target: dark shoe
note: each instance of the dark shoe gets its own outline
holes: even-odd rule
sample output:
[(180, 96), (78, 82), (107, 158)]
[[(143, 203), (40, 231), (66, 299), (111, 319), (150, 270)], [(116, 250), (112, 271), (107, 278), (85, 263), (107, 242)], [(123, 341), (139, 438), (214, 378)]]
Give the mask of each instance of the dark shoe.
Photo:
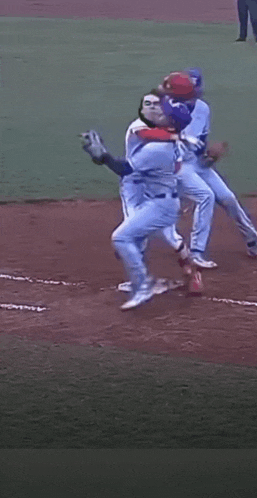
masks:
[(246, 40), (246, 38), (242, 38), (240, 37), (234, 41), (239, 42), (245, 42)]

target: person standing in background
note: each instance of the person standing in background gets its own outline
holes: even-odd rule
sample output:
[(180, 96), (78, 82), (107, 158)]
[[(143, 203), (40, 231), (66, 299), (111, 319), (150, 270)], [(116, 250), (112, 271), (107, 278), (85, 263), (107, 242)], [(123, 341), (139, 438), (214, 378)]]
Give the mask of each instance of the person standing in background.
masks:
[(245, 42), (247, 37), (248, 19), (248, 13), (249, 11), (250, 19), (251, 23), (255, 40), (257, 42), (257, 0), (237, 0), (238, 14), (240, 26), (240, 31), (239, 38), (236, 39), (236, 42)]

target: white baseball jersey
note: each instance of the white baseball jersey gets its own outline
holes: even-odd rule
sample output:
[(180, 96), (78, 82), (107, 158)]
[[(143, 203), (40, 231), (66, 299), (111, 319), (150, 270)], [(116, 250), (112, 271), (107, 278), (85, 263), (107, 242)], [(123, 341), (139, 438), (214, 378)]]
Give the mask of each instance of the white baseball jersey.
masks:
[(177, 146), (172, 142), (166, 142), (156, 141), (148, 142), (140, 137), (137, 132), (143, 129), (149, 129), (148, 125), (139, 118), (130, 124), (127, 130), (125, 138), (125, 144), (126, 158), (130, 164), (134, 171), (125, 181), (144, 181), (145, 192), (152, 197), (161, 193), (166, 193), (172, 189), (177, 185), (177, 180), (175, 174), (175, 164), (180, 155)]

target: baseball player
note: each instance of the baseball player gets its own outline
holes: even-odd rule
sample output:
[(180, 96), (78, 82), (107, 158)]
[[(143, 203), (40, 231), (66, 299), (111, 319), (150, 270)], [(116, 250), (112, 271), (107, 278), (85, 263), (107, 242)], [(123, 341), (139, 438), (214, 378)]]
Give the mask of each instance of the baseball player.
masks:
[[(133, 157), (148, 141), (157, 141), (157, 142), (174, 140), (178, 139), (178, 134), (173, 132), (166, 128), (169, 122), (164, 115), (160, 105), (160, 97), (156, 91), (152, 90), (149, 94), (145, 95), (141, 101), (138, 112), (140, 116), (128, 127), (125, 138), (125, 143), (127, 166), (133, 161)], [(144, 183), (140, 175), (134, 169), (133, 174), (122, 174), (119, 165), (125, 161), (115, 159), (105, 151), (104, 163), (111, 169), (120, 176), (120, 195), (122, 204), (124, 219), (135, 214), (134, 213), (145, 200)], [(160, 230), (158, 234), (161, 237), (173, 248), (178, 255), (178, 263), (181, 268), (184, 275), (190, 272), (189, 257), (189, 252), (182, 236), (178, 234), (174, 226), (172, 230)], [(181, 282), (172, 281), (165, 279), (157, 279), (154, 286), (154, 290), (156, 294), (160, 294), (181, 284)], [(140, 237), (137, 242), (139, 248), (141, 252), (142, 258), (144, 258), (147, 245), (147, 239)], [(132, 288), (132, 284), (129, 280), (118, 285), (118, 290), (125, 292), (131, 292)], [(100, 140), (96, 134), (93, 140)]]
[[(139, 118), (132, 122), (126, 131), (125, 140), (125, 145), (126, 159), (131, 163), (134, 157), (145, 144), (152, 141), (163, 142), (170, 141), (171, 139), (178, 140), (178, 134), (171, 133), (170, 129), (167, 129), (168, 122), (160, 105), (160, 97), (156, 91), (152, 90), (149, 94), (145, 95), (141, 101), (139, 109)], [(129, 216), (133, 216), (135, 212), (145, 199), (144, 188), (144, 184), (140, 174), (138, 179), (137, 170), (133, 170), (133, 174), (123, 176), (120, 181), (120, 195), (122, 203), (123, 213), (125, 219)], [(186, 271), (189, 253), (182, 236), (178, 233), (174, 227), (171, 235), (169, 229), (166, 233), (166, 229), (160, 230), (158, 235), (164, 239), (175, 251), (178, 255), (178, 263)], [(118, 285), (118, 290), (130, 292), (131, 288), (131, 282), (125, 282)], [(143, 258), (147, 245), (147, 239), (139, 241), (141, 253)], [(156, 289), (158, 293), (165, 284), (160, 278), (156, 284)]]
[[(133, 161), (133, 155), (137, 153), (138, 148), (145, 144), (146, 141), (166, 141), (170, 139), (170, 132), (160, 127), (165, 126), (167, 118), (163, 118), (163, 113), (158, 118), (156, 115), (160, 100), (160, 92), (152, 91), (150, 95), (145, 95), (141, 102), (139, 110), (139, 119), (132, 123), (127, 130), (125, 139), (126, 149), (126, 157), (129, 161)], [(120, 194), (123, 208), (124, 220), (128, 216), (133, 216), (134, 212), (141, 204), (144, 200), (144, 190), (143, 183), (136, 178), (136, 171), (131, 175), (123, 176), (120, 182)], [(170, 227), (166, 227), (158, 232), (158, 236), (163, 238), (175, 251), (178, 255), (178, 262), (184, 274), (188, 272), (188, 258), (189, 254), (188, 249), (182, 237), (177, 231), (175, 225)], [(189, 98), (195, 96), (195, 91), (193, 83), (187, 74), (180, 72), (174, 74), (172, 82), (173, 87), (168, 90), (173, 92), (174, 96), (185, 97)], [(167, 282), (162, 279), (157, 279), (155, 286), (155, 290), (158, 294), (167, 290)], [(214, 204), (214, 197), (211, 191), (206, 193), (208, 187), (202, 182), (203, 186), (203, 203), (207, 201), (209, 197), (213, 198), (212, 209)], [(124, 282), (118, 285), (118, 290), (128, 292), (131, 290), (131, 282)], [(147, 239), (139, 241), (141, 252), (143, 258), (147, 245)], [(130, 142), (131, 132), (132, 136), (136, 136), (136, 147), (131, 147)], [(202, 181), (196, 176), (198, 184)], [(211, 262), (203, 262), (206, 264), (211, 264)], [(205, 221), (203, 218), (203, 227)]]
[[(212, 220), (215, 202), (215, 196), (211, 189), (195, 170), (195, 165), (198, 160), (197, 156), (203, 153), (209, 131), (209, 127), (210, 115), (208, 105), (198, 98), (198, 87), (189, 75), (194, 86), (194, 93), (190, 93), (184, 84), (184, 91), (181, 92), (179, 76), (181, 73), (174, 72), (165, 78), (162, 84), (158, 88), (161, 93), (165, 95), (164, 100), (164, 110), (168, 114), (170, 103), (178, 100), (186, 103), (190, 111), (192, 119), (190, 124), (192, 124), (191, 128), (187, 127), (183, 131), (183, 137), (190, 135), (191, 139), (195, 139), (195, 145), (191, 145), (185, 153), (183, 159), (183, 164), (178, 175), (180, 195), (193, 201), (195, 205), (192, 230), (190, 236), (190, 252), (193, 263), (202, 268), (216, 268), (217, 264), (213, 261), (209, 261), (205, 259), (204, 255), (210, 234)], [(165, 231), (169, 233), (171, 239), (175, 231), (175, 227), (171, 227)], [(194, 110), (197, 111), (197, 116), (193, 113)], [(197, 108), (195, 109), (195, 102), (197, 102)]]
[[(217, 266), (215, 262), (205, 262), (203, 256), (209, 237), (212, 220), (212, 209), (206, 209), (206, 201), (202, 202), (202, 190), (205, 184), (212, 195), (212, 199), (217, 203), (224, 208), (228, 215), (233, 218), (246, 243), (247, 253), (249, 257), (257, 257), (257, 232), (250, 219), (240, 204), (235, 195), (227, 186), (219, 174), (212, 166), (217, 158), (212, 150), (207, 148), (207, 140), (209, 131), (210, 115), (210, 109), (207, 103), (201, 99), (203, 91), (203, 81), (201, 71), (197, 68), (192, 68), (187, 70), (188, 73), (195, 85), (196, 95), (193, 99), (186, 101), (187, 106), (190, 112), (192, 119), (190, 123), (183, 131), (184, 138), (188, 135), (198, 139), (197, 145), (191, 146), (191, 150), (184, 156), (182, 169), (180, 169), (178, 179), (182, 190), (181, 195), (190, 198), (195, 201), (196, 205), (194, 213), (194, 222), (191, 234), (190, 249), (193, 262), (203, 268), (209, 268)], [(167, 83), (168, 79), (166, 78), (163, 83), (163, 87), (167, 92)], [(204, 227), (202, 222), (204, 218)]]
[[(160, 126), (166, 124), (163, 120), (159, 97), (149, 104), (152, 95), (148, 94), (144, 100), (140, 111), (148, 122), (148, 126), (143, 126), (140, 119), (133, 122), (128, 129), (126, 143), (128, 161), (117, 160), (107, 153), (99, 136), (94, 132), (83, 134), (84, 144), (84, 150), (90, 154), (93, 159), (108, 166), (114, 171), (124, 177), (133, 175), (134, 178), (142, 188), (142, 200), (131, 216), (129, 213), (121, 225), (116, 229), (112, 236), (113, 245), (123, 262), (132, 286), (131, 298), (121, 306), (122, 310), (134, 308), (147, 301), (154, 295), (154, 279), (150, 276), (138, 242), (145, 239), (157, 231), (174, 224), (178, 217), (180, 204), (177, 191), (176, 169), (180, 154), (175, 141), (177, 137), (171, 137), (171, 132), (165, 142), (161, 136), (161, 140), (149, 141), (149, 128), (156, 128), (152, 121), (154, 116)], [(178, 133), (191, 119), (187, 108), (182, 104), (177, 104), (173, 106), (172, 123)], [(201, 274), (190, 269), (190, 290), (199, 292), (202, 288)], [(94, 139), (98, 144), (98, 150), (93, 143)], [(160, 134), (166, 131), (158, 128)]]

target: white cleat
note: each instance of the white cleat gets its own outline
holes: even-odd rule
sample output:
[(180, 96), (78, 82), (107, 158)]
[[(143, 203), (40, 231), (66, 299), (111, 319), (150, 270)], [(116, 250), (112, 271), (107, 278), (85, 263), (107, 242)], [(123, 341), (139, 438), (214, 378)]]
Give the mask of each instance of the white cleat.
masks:
[(132, 292), (132, 283), (129, 281), (125, 281), (127, 282), (123, 282), (119, 284), (118, 283), (117, 289), (118, 291), (123, 292)]
[[(155, 295), (160, 295), (171, 290), (172, 290), (183, 287), (185, 285), (183, 281), (175, 280), (171, 280), (163, 278), (158, 278), (160, 279), (157, 279), (153, 287), (153, 291)], [(132, 286), (131, 282), (127, 281), (127, 282), (120, 283), (117, 288), (118, 291), (123, 292), (132, 292)]]
[(161, 278), (160, 278), (156, 280), (156, 281), (153, 288), (154, 294), (159, 295), (169, 291), (169, 290), (173, 290), (179, 288), (184, 287), (185, 283), (182, 281), (176, 280), (172, 280)]
[(205, 260), (202, 256), (196, 255), (195, 256), (191, 256), (190, 261), (191, 259), (191, 263), (200, 268), (207, 269), (213, 269), (218, 267), (217, 263), (213, 262), (215, 261), (208, 260), (210, 261)]
[(144, 283), (139, 289), (132, 297), (131, 299), (121, 305), (120, 308), (123, 311), (129, 310), (137, 307), (149, 301), (154, 295), (153, 285), (152, 285), (148, 283)]

